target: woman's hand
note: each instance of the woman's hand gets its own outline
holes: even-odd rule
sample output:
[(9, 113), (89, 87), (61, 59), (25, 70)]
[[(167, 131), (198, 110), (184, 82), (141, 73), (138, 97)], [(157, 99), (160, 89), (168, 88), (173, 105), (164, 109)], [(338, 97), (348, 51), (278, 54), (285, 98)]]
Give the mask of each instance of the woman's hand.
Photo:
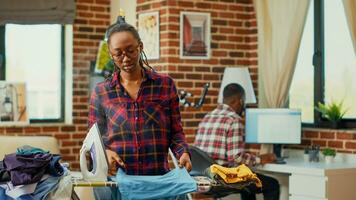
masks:
[(117, 172), (117, 168), (120, 167), (125, 168), (125, 165), (121, 158), (119, 157), (117, 153), (111, 150), (107, 149), (106, 148), (106, 152), (108, 160), (109, 167), (108, 171), (108, 175), (111, 176), (115, 176)]
[(190, 172), (192, 168), (192, 165), (189, 154), (187, 153), (183, 153), (180, 158), (179, 161), (179, 166), (180, 168), (184, 167), (186, 168), (188, 172)]

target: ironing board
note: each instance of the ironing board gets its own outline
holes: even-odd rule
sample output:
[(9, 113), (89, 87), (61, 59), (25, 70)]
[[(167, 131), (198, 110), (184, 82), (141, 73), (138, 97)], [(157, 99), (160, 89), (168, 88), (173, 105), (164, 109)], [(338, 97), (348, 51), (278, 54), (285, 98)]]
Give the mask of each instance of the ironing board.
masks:
[[(71, 172), (72, 177), (73, 191), (72, 196), (72, 200), (78, 200), (80, 199), (77, 195), (74, 190), (74, 187), (117, 187), (119, 186), (117, 182), (111, 181), (89, 181), (83, 180), (82, 175), (80, 172)], [(217, 184), (209, 178), (204, 176), (193, 176), (195, 177), (191, 177), (197, 182), (197, 192), (200, 193), (205, 193), (209, 192), (212, 188), (217, 186)]]

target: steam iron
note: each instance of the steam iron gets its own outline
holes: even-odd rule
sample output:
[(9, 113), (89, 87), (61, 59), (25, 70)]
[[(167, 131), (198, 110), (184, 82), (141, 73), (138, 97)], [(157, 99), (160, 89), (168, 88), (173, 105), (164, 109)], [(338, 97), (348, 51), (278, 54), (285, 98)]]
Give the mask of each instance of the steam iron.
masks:
[[(99, 129), (96, 123), (90, 128), (85, 139), (84, 139), (82, 147), (80, 151), (80, 167), (82, 175), (84, 180), (91, 181), (107, 181), (108, 164), (108, 160), (105, 152), (105, 148), (103, 143)], [(92, 160), (92, 169), (90, 172), (88, 169), (86, 155), (87, 152), (89, 152)]]

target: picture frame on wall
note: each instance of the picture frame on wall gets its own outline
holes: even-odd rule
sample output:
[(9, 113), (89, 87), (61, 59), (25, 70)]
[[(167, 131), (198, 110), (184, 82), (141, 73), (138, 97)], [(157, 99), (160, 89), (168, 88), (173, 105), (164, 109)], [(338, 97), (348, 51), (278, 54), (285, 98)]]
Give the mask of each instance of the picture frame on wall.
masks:
[(159, 11), (155, 11), (153, 12), (142, 13), (138, 15), (138, 31), (142, 41), (144, 45), (144, 51), (146, 55), (148, 60), (152, 60), (159, 59), (160, 55), (160, 47), (159, 26)]
[(196, 12), (187, 12), (185, 11), (180, 13), (180, 59), (210, 59), (211, 49), (210, 45), (211, 39), (211, 20), (210, 13)]
[(0, 81), (0, 125), (24, 125), (29, 124), (29, 118), (28, 111), (27, 107), (26, 84), (21, 82), (16, 82)]

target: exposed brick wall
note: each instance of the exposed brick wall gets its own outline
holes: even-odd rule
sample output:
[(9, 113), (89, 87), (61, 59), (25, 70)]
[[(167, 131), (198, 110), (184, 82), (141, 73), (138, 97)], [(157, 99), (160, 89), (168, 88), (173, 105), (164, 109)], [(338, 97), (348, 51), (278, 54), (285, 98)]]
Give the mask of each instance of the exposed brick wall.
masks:
[(60, 150), (63, 160), (71, 163), (71, 167), (75, 169), (79, 169), (79, 150), (87, 130), (88, 103), (89, 71), (90, 60), (95, 60), (98, 47), (99, 41), (103, 39), (106, 28), (109, 24), (110, 20), (110, 0), (76, 0), (77, 10), (77, 15), (73, 27), (73, 125), (55, 124), (45, 125), (47, 124), (32, 124), (28, 126), (20, 127), (0, 127), (0, 135), (41, 135), (54, 136), (59, 140)]
[(356, 153), (356, 130), (347, 130), (325, 129), (317, 129), (305, 128), (303, 132), (302, 139), (302, 144), (300, 145), (288, 145), (288, 148), (302, 149), (303, 148), (310, 145), (318, 145), (322, 148), (329, 147), (333, 148), (337, 150), (337, 152), (350, 153)]
[[(255, 88), (257, 88), (257, 31), (255, 15), (252, 2), (251, 0), (221, 0), (207, 1), (197, 0), (193, 1), (189, 0), (137, 0), (137, 14), (152, 11), (160, 11), (160, 59), (155, 61), (150, 61), (150, 64), (162, 72), (167, 73), (173, 77), (179, 90), (185, 90), (194, 94), (194, 98), (188, 99), (196, 102), (199, 98), (205, 83), (210, 82), (211, 85), (204, 105), (201, 109), (185, 108), (181, 107), (184, 128), (188, 142), (193, 143), (198, 124), (205, 114), (215, 108), (220, 87), (220, 83), (224, 69), (229, 66), (248, 66), (250, 71)], [(179, 21), (181, 11), (206, 12), (211, 13), (211, 58), (207, 60), (180, 59), (179, 56)]]
[[(245, 66), (249, 67), (250, 72), (255, 90), (256, 96), (258, 95), (257, 86), (257, 25), (252, 0), (179, 0), (137, 0), (137, 14), (150, 11), (160, 11), (160, 59), (155, 61), (149, 61), (154, 67), (162, 72), (168, 73), (174, 78), (179, 90), (185, 90), (195, 94), (195, 102), (201, 93), (203, 84), (210, 81), (211, 85), (207, 97), (206, 102), (202, 108), (197, 110), (190, 108), (181, 108), (184, 128), (189, 143), (193, 143), (198, 123), (207, 112), (212, 110), (216, 105), (220, 84), (224, 68), (230, 66)], [(181, 11), (186, 11), (207, 12), (211, 13), (211, 47), (212, 53), (210, 60), (192, 60), (179, 58), (179, 15)], [(341, 131), (322, 129), (303, 129), (302, 145), (287, 145), (288, 148), (301, 148), (311, 144), (319, 144), (322, 148), (327, 147), (331, 147), (335, 148), (340, 152), (356, 153), (356, 130)], [(250, 144), (246, 147), (256, 153), (259, 149), (260, 145), (254, 144)]]

